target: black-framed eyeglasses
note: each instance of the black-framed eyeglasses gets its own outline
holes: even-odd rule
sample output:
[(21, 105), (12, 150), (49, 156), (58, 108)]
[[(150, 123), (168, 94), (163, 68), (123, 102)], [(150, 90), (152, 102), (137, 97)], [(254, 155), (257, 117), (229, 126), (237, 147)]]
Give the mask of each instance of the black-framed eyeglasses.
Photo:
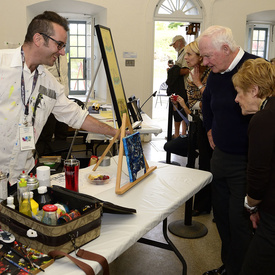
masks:
[(39, 34), (44, 36), (52, 40), (56, 43), (57, 43), (57, 47), (59, 51), (66, 47), (66, 43), (62, 42), (63, 41), (58, 41), (44, 33), (39, 33)]

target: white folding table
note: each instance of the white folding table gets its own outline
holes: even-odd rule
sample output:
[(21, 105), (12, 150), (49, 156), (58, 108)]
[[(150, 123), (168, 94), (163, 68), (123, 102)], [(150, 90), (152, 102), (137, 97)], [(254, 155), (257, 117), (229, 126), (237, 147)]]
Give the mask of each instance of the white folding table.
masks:
[[(110, 175), (111, 179), (109, 183), (105, 185), (94, 185), (87, 182), (87, 177), (92, 170), (92, 167), (81, 169), (79, 178), (80, 186), (80, 192), (92, 195), (102, 200), (111, 202), (122, 206), (136, 209), (138, 213), (129, 215), (121, 214), (103, 214), (102, 221), (101, 232), (100, 236), (82, 247), (83, 249), (97, 253), (105, 257), (110, 264), (125, 251), (139, 240), (144, 243), (153, 244), (141, 238), (148, 232), (163, 221), (163, 231), (167, 244), (163, 243), (154, 243), (159, 247), (173, 250), (183, 265), (183, 274), (186, 274), (186, 264), (182, 256), (167, 236), (167, 217), (194, 195), (212, 180), (212, 173), (189, 168), (148, 161), (149, 166), (156, 165), (157, 169), (151, 174), (139, 183), (122, 195), (115, 194), (115, 187), (118, 156), (111, 158), (111, 165), (104, 167), (99, 166), (97, 171)], [(85, 274), (66, 257), (58, 260), (46, 269), (44, 274), (64, 274), (68, 275)], [(51, 185), (57, 185), (64, 186), (65, 182), (64, 173), (51, 176)], [(122, 173), (121, 186), (129, 181), (127, 174), (126, 160), (124, 158)], [(82, 260), (91, 266), (97, 274), (101, 269), (101, 265), (94, 261)], [(74, 257), (74, 251), (70, 254)]]

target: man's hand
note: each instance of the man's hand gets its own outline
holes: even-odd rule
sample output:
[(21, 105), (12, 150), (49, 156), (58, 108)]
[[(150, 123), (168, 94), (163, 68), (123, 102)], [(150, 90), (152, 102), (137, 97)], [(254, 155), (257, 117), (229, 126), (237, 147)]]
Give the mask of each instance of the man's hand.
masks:
[(259, 212), (257, 212), (255, 213), (250, 215), (250, 219), (252, 223), (254, 229), (256, 229), (259, 223), (260, 219)]
[(210, 129), (207, 133), (207, 138), (208, 136), (209, 143), (212, 149), (214, 150), (215, 146), (212, 135), (212, 129)]
[(106, 135), (111, 136), (115, 136), (118, 130), (112, 127), (107, 124), (100, 121), (89, 115), (87, 115), (81, 127), (81, 129), (83, 129), (89, 132), (97, 133)]

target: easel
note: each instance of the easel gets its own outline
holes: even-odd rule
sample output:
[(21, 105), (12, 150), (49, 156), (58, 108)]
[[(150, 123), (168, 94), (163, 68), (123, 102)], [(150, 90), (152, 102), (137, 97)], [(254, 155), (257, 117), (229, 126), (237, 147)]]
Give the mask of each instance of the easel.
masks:
[(122, 166), (124, 151), (123, 140), (121, 140), (125, 137), (126, 129), (127, 127), (132, 135), (133, 133), (132, 125), (127, 117), (125, 112), (123, 115), (122, 124), (120, 128), (117, 132), (116, 134), (110, 142), (108, 146), (95, 166), (94, 165), (93, 171), (97, 171), (96, 170), (116, 140), (119, 136), (120, 134), (120, 145), (119, 150), (118, 165), (116, 183), (115, 193), (120, 195), (123, 194), (139, 182), (146, 177), (151, 173), (158, 167), (156, 166), (152, 166), (150, 168), (145, 157), (144, 155), (144, 157), (146, 169), (146, 173), (141, 176), (134, 181), (135, 182), (130, 182), (120, 187), (121, 179)]

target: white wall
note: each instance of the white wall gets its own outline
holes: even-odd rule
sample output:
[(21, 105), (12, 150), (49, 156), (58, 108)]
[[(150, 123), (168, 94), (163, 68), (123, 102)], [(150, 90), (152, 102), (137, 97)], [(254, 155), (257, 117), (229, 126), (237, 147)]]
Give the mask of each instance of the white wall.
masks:
[[(29, 19), (35, 15), (35, 12), (39, 13), (43, 11), (36, 7), (38, 3), (43, 3), (43, 8), (60, 12), (85, 12), (89, 14), (93, 13), (100, 5), (107, 10), (103, 12), (105, 25), (111, 29), (127, 98), (133, 94), (141, 99), (142, 104), (153, 91), (153, 72), (154, 12), (158, 0), (84, 0), (80, 1), (76, 0), (55, 0), (51, 1), (33, 0), (10, 0), (8, 1), (0, 1), (0, 9), (2, 13), (0, 17), (0, 48), (7, 48), (5, 42), (14, 43), (22, 43), (24, 38)], [(267, 10), (274, 10), (274, 0), (199, 0), (204, 10), (204, 21), (202, 25), (203, 29), (213, 24), (225, 25), (231, 28), (238, 44), (244, 47), (247, 15), (255, 12)], [(137, 53), (136, 63), (136, 67), (125, 67), (123, 55), (124, 50)], [(151, 110), (150, 104), (146, 104), (143, 109), (150, 114)], [(90, 7), (90, 4), (98, 5), (93, 8)], [(32, 6), (31, 12), (27, 6)], [(275, 54), (270, 53), (272, 58)]]

